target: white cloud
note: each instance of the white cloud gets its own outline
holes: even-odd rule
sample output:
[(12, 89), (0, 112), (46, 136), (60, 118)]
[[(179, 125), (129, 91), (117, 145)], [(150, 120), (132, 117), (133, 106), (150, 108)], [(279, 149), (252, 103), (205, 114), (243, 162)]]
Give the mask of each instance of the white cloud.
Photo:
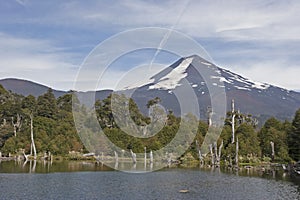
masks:
[[(300, 55), (300, 11), (300, 1), (294, 1), (290, 0), (284, 1), (261, 0), (243, 1), (227, 0), (229, 1), (188, 0), (175, 3), (171, 0), (163, 1), (120, 0), (113, 3), (109, 1), (95, 1), (91, 3), (80, 1), (54, 2), (38, 2), (15, 0), (22, 5), (26, 5), (27, 12), (17, 12), (20, 10), (11, 10), (9, 15), (0, 14), (0, 24), (7, 24), (14, 25), (25, 24), (40, 28), (40, 31), (54, 30), (55, 33), (47, 35), (44, 40), (8, 36), (11, 34), (0, 35), (0, 58), (1, 74), (8, 74), (12, 77), (15, 73), (20, 75), (39, 70), (56, 71), (62, 74), (75, 73), (73, 67), (78, 64), (78, 59), (74, 62), (74, 53), (56, 48), (64, 44), (54, 45), (51, 37), (57, 37), (55, 30), (65, 29), (60, 37), (62, 41), (73, 37), (71, 47), (77, 47), (85, 42), (89, 37), (93, 38), (93, 42), (98, 42), (120, 31), (145, 26), (158, 26), (166, 28), (174, 28), (196, 38), (199, 41), (207, 39), (213, 41), (207, 46), (212, 46), (221, 41), (220, 48), (210, 48), (211, 55), (217, 63), (222, 63), (223, 66), (231, 66), (231, 69), (253, 79), (263, 82), (268, 82), (294, 89), (300, 88), (300, 84), (297, 79), (287, 78), (281, 78), (280, 69), (285, 69), (285, 77), (294, 77), (299, 68), (297, 59)], [(267, 77), (262, 72), (267, 73), (267, 69), (279, 74)], [(107, 83), (117, 81), (117, 70)], [(59, 77), (53, 74), (53, 78), (47, 78), (47, 83)], [(34, 36), (36, 29), (33, 29), (30, 35)], [(180, 18), (181, 10), (185, 10)], [(64, 81), (62, 76), (59, 81)], [(81, 54), (80, 58), (86, 56)], [(69, 83), (71, 78), (70, 74)]]
[[(0, 77), (3, 78), (14, 77), (18, 77), (32, 80), (51, 86), (55, 86), (61, 82), (73, 80), (75, 73), (76, 66), (71, 62), (73, 55), (72, 53), (65, 52), (61, 52), (61, 50), (53, 45), (48, 41), (33, 39), (22, 38), (0, 33)], [(70, 89), (70, 84), (67, 86), (59, 88), (61, 89)]]
[(238, 74), (243, 75), (246, 77), (255, 77), (256, 80), (263, 81), (263, 82), (287, 89), (294, 88), (294, 89), (299, 88), (299, 78), (300, 70), (299, 66), (292, 66), (288, 65), (283, 61), (268, 61), (261, 63), (257, 63), (250, 66), (249, 65), (242, 68), (234, 68), (233, 70), (238, 73)]

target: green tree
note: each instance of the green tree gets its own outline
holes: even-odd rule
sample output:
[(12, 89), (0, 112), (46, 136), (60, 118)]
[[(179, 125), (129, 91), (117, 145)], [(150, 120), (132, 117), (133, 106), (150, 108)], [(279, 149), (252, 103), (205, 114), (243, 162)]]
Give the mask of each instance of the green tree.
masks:
[(292, 122), (292, 128), (289, 134), (288, 135), (288, 140), (289, 154), (291, 158), (297, 161), (299, 161), (300, 159), (300, 108), (296, 113), (294, 118)]
[(239, 154), (245, 156), (252, 155), (256, 156), (260, 156), (260, 152), (261, 152), (259, 144), (259, 140), (257, 136), (257, 132), (255, 130), (253, 126), (246, 123), (242, 123), (238, 128), (236, 132), (236, 135), (239, 139)]
[(43, 95), (38, 97), (37, 104), (37, 109), (38, 115), (43, 117), (52, 118), (54, 119), (57, 113), (56, 99), (53, 93), (53, 91), (52, 89), (48, 89), (48, 91)]
[(289, 160), (288, 152), (287, 139), (287, 128), (288, 124), (287, 122), (283, 123), (273, 117), (266, 121), (264, 125), (259, 132), (260, 147), (261, 147), (262, 152), (262, 156), (264, 156), (271, 157), (272, 153), (271, 142), (274, 142), (274, 146), (275, 156), (277, 159), (284, 160)]
[(34, 111), (36, 110), (37, 102), (36, 103), (36, 98), (34, 96), (30, 95), (26, 97), (22, 100), (21, 106), (22, 104), (22, 109), (27, 109), (33, 112)]
[(72, 94), (70, 93), (65, 95), (64, 95), (58, 98), (57, 101), (57, 107), (61, 112), (61, 110), (69, 112), (72, 112)]

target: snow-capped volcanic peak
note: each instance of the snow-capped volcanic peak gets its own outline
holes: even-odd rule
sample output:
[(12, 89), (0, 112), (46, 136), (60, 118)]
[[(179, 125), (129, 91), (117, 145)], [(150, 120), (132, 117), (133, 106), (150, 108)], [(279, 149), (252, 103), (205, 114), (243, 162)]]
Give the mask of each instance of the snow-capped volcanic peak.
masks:
[(123, 88), (126, 89), (132, 89), (139, 88), (145, 86), (149, 90), (166, 90), (171, 91), (175, 89), (183, 84), (183, 79), (185, 79), (189, 82), (191, 87), (196, 91), (201, 91), (207, 87), (206, 83), (203, 78), (204, 77), (199, 76), (198, 72), (204, 70), (204, 74), (206, 72), (210, 73), (210, 77), (205, 77), (211, 79), (210, 84), (215, 87), (221, 87), (232, 91), (232, 89), (239, 90), (250, 91), (255, 90), (259, 92), (265, 91), (272, 86), (266, 83), (262, 83), (245, 78), (228, 70), (218, 67), (212, 63), (196, 55), (193, 55), (188, 57), (182, 58), (177, 61), (173, 64), (165, 68), (158, 73), (151, 77), (146, 79), (139, 82), (137, 81), (130, 86)]
[(182, 84), (178, 83), (188, 75), (186, 71), (189, 66), (192, 62), (193, 61), (193, 57), (189, 57), (184, 59), (183, 59), (181, 63), (175, 68), (166, 75), (159, 79), (158, 82), (153, 84), (154, 85), (149, 86), (149, 89), (174, 89)]

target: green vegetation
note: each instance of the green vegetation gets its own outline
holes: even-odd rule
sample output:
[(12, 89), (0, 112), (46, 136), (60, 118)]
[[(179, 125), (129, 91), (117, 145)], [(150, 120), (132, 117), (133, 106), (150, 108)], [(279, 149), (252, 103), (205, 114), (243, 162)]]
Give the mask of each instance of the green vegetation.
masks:
[[(1, 122), (0, 135), (0, 145), (1, 151), (4, 155), (10, 153), (14, 154), (22, 152), (29, 153), (31, 144), (30, 135), (30, 115), (33, 114), (34, 136), (35, 144), (38, 152), (42, 154), (49, 151), (55, 155), (64, 155), (69, 153), (69, 151), (83, 151), (84, 147), (80, 141), (74, 126), (72, 111), (71, 94), (67, 94), (64, 96), (57, 99), (55, 98), (51, 89), (46, 93), (36, 99), (35, 97), (30, 95), (26, 97), (20, 96), (7, 91), (0, 87), (0, 118)], [(17, 116), (20, 116), (19, 123), (16, 130), (16, 137), (14, 134), (14, 124), (17, 124)]]
[[(36, 98), (30, 95), (26, 97), (18, 95), (6, 90), (0, 84), (0, 149), (2, 155), (15, 154), (25, 151), (28, 155), (31, 149), (30, 128), (30, 116), (33, 115), (34, 137), (37, 152), (41, 155), (49, 151), (54, 155), (65, 156), (70, 156), (69, 152), (78, 152), (82, 153), (86, 152), (82, 143), (79, 138), (74, 125), (72, 110), (72, 92), (69, 93), (56, 99), (51, 88), (43, 95)], [(235, 134), (239, 141), (239, 157), (241, 163), (256, 163), (260, 161), (264, 161), (287, 162), (293, 160), (300, 160), (300, 108), (296, 113), (293, 122), (282, 122), (274, 118), (268, 119), (263, 126), (259, 129), (255, 120), (252, 116), (239, 113), (235, 113), (236, 118), (235, 125)], [(96, 101), (95, 108), (99, 123), (108, 138), (115, 144), (123, 149), (131, 149), (135, 152), (144, 152), (144, 146), (148, 151), (157, 150), (163, 147), (173, 139), (181, 124), (187, 133), (194, 133), (195, 138), (185, 155), (185, 159), (191, 160), (191, 158), (198, 159), (198, 149), (196, 141), (201, 144), (209, 127), (206, 122), (200, 121), (190, 114), (183, 118), (176, 117), (171, 111), (166, 115), (166, 122), (160, 131), (156, 134), (148, 138), (138, 138), (124, 133), (117, 124), (113, 116), (111, 108), (112, 94), (105, 99)], [(137, 105), (132, 99), (128, 99), (130, 112), (129, 114), (133, 122), (139, 126), (147, 126), (151, 128), (151, 121), (158, 120), (161, 115), (161, 111), (157, 105), (160, 101), (159, 97), (144, 103), (147, 107), (153, 109), (152, 113), (149, 117), (142, 114)], [(233, 114), (229, 112), (225, 121), (221, 136), (217, 142), (218, 146), (223, 142), (222, 156), (220, 161), (229, 160), (233, 160), (235, 155), (235, 144), (231, 144), (231, 136), (232, 132), (230, 120)], [(188, 121), (195, 121), (198, 130), (192, 130), (192, 128), (184, 123)], [(123, 119), (122, 123), (129, 127), (133, 125)], [(274, 142), (274, 157), (272, 154), (271, 142)], [(124, 112), (121, 108), (117, 108), (115, 112)], [(126, 98), (125, 96), (119, 95), (119, 99)], [(94, 123), (88, 120), (82, 123)], [(178, 144), (178, 148), (183, 148), (182, 144)]]

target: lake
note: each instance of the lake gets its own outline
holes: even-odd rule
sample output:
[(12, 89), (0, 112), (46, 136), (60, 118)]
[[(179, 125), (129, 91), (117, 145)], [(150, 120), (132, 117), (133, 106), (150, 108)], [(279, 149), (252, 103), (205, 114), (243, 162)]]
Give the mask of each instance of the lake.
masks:
[[(238, 172), (234, 172), (217, 169), (204, 169), (194, 168), (190, 169), (182, 168), (171, 168), (149, 173), (129, 173), (114, 171), (100, 164), (96, 164), (92, 162), (63, 162), (45, 163), (37, 162), (33, 171), (34, 163), (28, 163), (24, 165), (13, 161), (0, 163), (0, 199), (131, 199), (193, 199), (300, 199), (300, 178), (291, 176), (279, 170), (272, 172), (263, 173), (252, 170), (243, 170)], [(179, 190), (188, 190), (188, 193), (180, 193)]]

